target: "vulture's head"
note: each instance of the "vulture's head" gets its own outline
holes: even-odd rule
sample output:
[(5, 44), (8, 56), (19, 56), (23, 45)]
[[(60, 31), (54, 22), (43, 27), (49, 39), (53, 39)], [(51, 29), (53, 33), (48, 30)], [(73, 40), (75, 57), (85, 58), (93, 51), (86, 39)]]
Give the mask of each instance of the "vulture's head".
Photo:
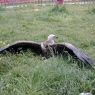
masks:
[(54, 44), (57, 37), (53, 34), (50, 34), (48, 37), (47, 41), (51, 43), (52, 44)]

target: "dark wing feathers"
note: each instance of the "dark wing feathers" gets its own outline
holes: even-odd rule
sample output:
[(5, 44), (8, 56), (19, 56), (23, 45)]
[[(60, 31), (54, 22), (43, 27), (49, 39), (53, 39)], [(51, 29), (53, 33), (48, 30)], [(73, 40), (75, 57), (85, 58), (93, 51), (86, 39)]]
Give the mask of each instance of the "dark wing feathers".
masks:
[(31, 41), (20, 41), (16, 42), (4, 48), (1, 48), (0, 50), (0, 54), (5, 54), (6, 52), (17, 53), (15, 52), (26, 51), (28, 49), (38, 54), (41, 54), (42, 52), (40, 43), (35, 42)]
[[(65, 43), (61, 44), (55, 44), (50, 46), (52, 49), (54, 53), (52, 54), (59, 55), (63, 55), (64, 58), (64, 54), (67, 53), (74, 57), (75, 57), (87, 65), (88, 65), (92, 66), (94, 62), (92, 61), (90, 57), (89, 57), (84, 53), (77, 48), (73, 45), (69, 43)], [(39, 43), (31, 41), (19, 41), (17, 42), (5, 47), (6, 48), (1, 48), (0, 50), (0, 54), (2, 54), (6, 53), (6, 51), (13, 53), (18, 52), (22, 51), (21, 50), (25, 51), (25, 50), (29, 49), (33, 52), (39, 55), (46, 55), (42, 53), (44, 53), (41, 47), (41, 43)]]
[(91, 58), (89, 57), (87, 56), (89, 55), (87, 55), (74, 46), (73, 45), (69, 43), (65, 43), (65, 46), (72, 50), (76, 57), (85, 63), (91, 65), (93, 65), (93, 62)]
[(87, 56), (89, 55), (87, 55), (81, 51), (73, 45), (69, 43), (65, 43), (61, 44), (57, 44), (52, 47), (56, 48), (56, 52), (59, 54), (65, 55), (63, 54), (66, 52), (72, 56), (75, 57), (84, 63), (86, 64), (84, 65), (90, 65), (90, 66), (94, 65), (94, 63), (90, 57)]

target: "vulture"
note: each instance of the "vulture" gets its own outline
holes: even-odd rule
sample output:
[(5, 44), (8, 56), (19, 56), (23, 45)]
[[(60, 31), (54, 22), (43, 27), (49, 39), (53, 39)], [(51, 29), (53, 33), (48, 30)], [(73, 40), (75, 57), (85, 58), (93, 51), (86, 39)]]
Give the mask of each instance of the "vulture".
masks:
[(18, 41), (12, 44), (2, 48), (0, 48), (0, 52), (1, 56), (3, 53), (3, 55), (7, 53), (8, 52), (12, 53), (13, 54), (20, 53), (22, 51), (27, 51), (28, 49), (32, 52), (38, 55), (42, 55), (40, 56), (47, 58), (54, 56), (62, 56), (64, 59), (64, 57), (69, 55), (70, 56), (74, 59), (80, 61), (78, 62), (84, 64), (84, 66), (91, 67), (95, 66), (94, 65), (94, 63), (92, 59), (86, 54), (80, 50), (80, 49), (69, 43), (63, 42), (65, 43), (61, 43), (59, 44), (55, 43), (55, 39), (57, 38), (54, 34), (50, 34), (47, 39), (46, 41), (42, 42), (26, 41)]

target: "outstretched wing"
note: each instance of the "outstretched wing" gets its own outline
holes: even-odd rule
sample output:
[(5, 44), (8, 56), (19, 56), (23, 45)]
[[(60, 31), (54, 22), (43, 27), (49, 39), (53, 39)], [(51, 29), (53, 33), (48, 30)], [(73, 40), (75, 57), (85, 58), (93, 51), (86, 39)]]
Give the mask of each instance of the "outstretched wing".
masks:
[(49, 52), (49, 54), (44, 54), (45, 52), (44, 53), (41, 47), (41, 43), (39, 43), (31, 41), (17, 41), (17, 42), (10, 45), (4, 48), (0, 48), (0, 54), (5, 54), (6, 52), (17, 53), (15, 52), (26, 51), (28, 49), (29, 49), (33, 52), (39, 55), (40, 55), (44, 56), (48, 58), (47, 56), (50, 54), (50, 57), (52, 54), (57, 55), (63, 55), (64, 58), (64, 54), (69, 54), (74, 57), (75, 57), (84, 63), (86, 64), (84, 65), (88, 65), (92, 67), (92, 66), (94, 63), (91, 59), (91, 58), (87, 56), (84, 52), (81, 51), (73, 45), (69, 43), (57, 44), (52, 45), (50, 46), (52, 50)]
[(68, 54), (67, 53), (74, 57), (78, 59), (84, 63), (86, 64), (84, 65), (87, 65), (92, 66), (94, 63), (90, 57), (87, 56), (89, 55), (87, 55), (83, 52), (81, 51), (73, 45), (69, 43), (65, 43), (61, 44), (55, 44), (51, 46), (53, 48), (54, 54), (59, 55), (60, 55), (60, 54), (64, 56), (64, 54)]
[(35, 53), (40, 54), (38, 55), (42, 54), (42, 51), (40, 43), (35, 42), (31, 41), (18, 41), (4, 48), (0, 48), (0, 54), (5, 54), (6, 52), (17, 53), (15, 52), (26, 51), (28, 49)]

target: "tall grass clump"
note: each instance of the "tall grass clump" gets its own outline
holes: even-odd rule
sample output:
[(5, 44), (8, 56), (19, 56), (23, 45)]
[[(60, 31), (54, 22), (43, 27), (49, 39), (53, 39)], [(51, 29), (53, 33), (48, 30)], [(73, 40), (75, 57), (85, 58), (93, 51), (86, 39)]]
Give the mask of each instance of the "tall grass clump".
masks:
[(57, 5), (53, 7), (50, 12), (57, 14), (68, 14), (68, 11), (65, 5), (61, 6), (62, 5)]
[(94, 13), (95, 13), (95, 8), (93, 8), (91, 12)]
[(64, 18), (66, 18), (69, 14), (69, 13), (66, 7), (64, 6), (60, 6), (56, 5), (52, 7), (48, 9), (49, 10), (40, 15), (40, 19), (41, 17), (40, 21), (41, 20), (48, 23), (52, 23), (54, 26), (56, 22), (57, 23), (62, 23)]
[(93, 14), (95, 14), (95, 8), (91, 8), (93, 9), (88, 10), (88, 13)]

